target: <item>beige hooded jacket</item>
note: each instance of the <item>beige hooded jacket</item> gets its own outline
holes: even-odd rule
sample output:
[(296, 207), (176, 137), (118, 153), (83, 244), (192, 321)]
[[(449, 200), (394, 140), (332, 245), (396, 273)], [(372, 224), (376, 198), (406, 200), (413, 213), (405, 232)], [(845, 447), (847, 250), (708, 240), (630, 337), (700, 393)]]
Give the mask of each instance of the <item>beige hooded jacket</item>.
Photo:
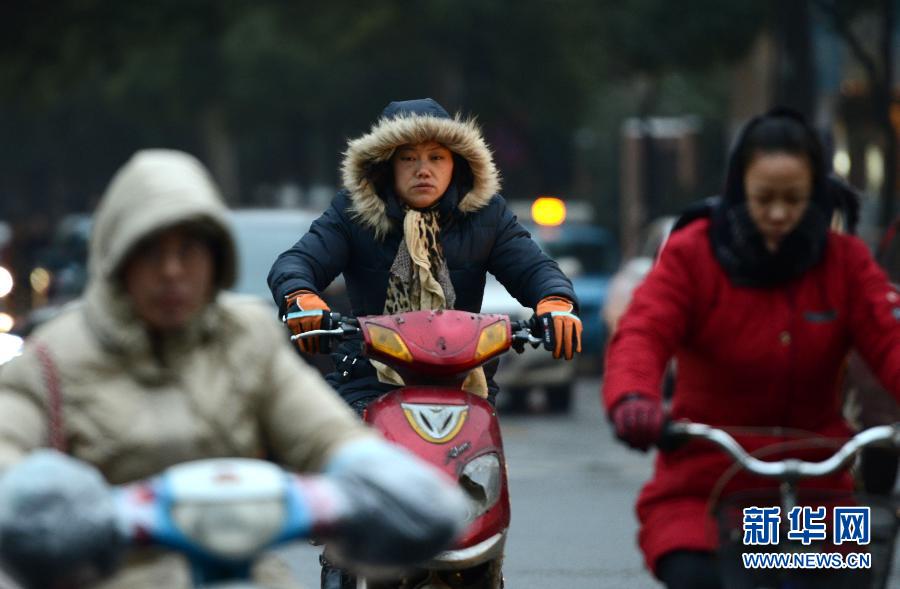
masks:
[[(257, 457), (267, 454), (294, 470), (318, 470), (341, 443), (371, 434), (325, 382), (292, 351), (281, 328), (263, 303), (221, 292), (185, 331), (164, 341), (161, 355), (153, 355), (147, 333), (133, 312), (117, 275), (128, 254), (143, 238), (176, 224), (197, 220), (214, 235), (218, 288), (230, 286), (236, 273), (234, 247), (225, 216), (225, 207), (205, 170), (193, 157), (174, 151), (153, 150), (139, 152), (115, 175), (96, 213), (90, 251), (88, 287), (83, 299), (32, 334), (22, 355), (0, 368), (0, 469), (48, 442), (48, 382), (35, 348), (42, 344), (52, 359), (61, 386), (63, 426), (69, 454), (97, 466), (111, 484), (119, 484), (154, 475), (170, 465), (191, 459), (226, 456)], [(130, 557), (130, 565), (108, 588), (164, 587), (174, 589), (188, 586), (183, 568), (159, 562), (173, 557), (145, 551)]]

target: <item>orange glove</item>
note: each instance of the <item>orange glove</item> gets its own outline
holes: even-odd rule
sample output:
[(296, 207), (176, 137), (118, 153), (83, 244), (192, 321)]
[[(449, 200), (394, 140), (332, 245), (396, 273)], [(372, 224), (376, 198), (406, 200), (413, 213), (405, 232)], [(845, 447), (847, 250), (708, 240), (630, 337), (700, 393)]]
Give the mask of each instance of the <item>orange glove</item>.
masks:
[(563, 353), (567, 360), (571, 360), (576, 352), (581, 353), (581, 344), (582, 324), (580, 319), (573, 313), (574, 305), (572, 301), (560, 296), (550, 296), (541, 300), (536, 307), (536, 314), (542, 328), (545, 349), (553, 350), (553, 357), (559, 359)]
[[(286, 310), (285, 321), (293, 334), (298, 335), (304, 332), (316, 330), (321, 328), (324, 314), (330, 312), (328, 305), (316, 294), (307, 290), (300, 290), (286, 296)], [(319, 352), (320, 344), (318, 336), (308, 338), (299, 338), (295, 340), (302, 353), (313, 354)]]

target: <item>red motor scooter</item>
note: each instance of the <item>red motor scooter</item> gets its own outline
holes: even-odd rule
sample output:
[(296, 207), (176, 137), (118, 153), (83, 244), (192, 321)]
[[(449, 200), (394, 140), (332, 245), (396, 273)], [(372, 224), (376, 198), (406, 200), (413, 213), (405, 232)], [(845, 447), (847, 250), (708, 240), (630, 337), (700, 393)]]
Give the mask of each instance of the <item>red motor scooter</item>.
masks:
[(382, 396), (367, 407), (363, 419), (382, 432), (385, 438), (404, 447), (438, 467), (459, 483), (472, 499), (468, 527), (454, 549), (443, 553), (417, 570), (387, 582), (356, 578), (356, 589), (452, 589), (461, 588), (498, 589), (504, 586), (501, 567), (510, 514), (506, 467), (500, 430), (495, 408), (483, 398), (462, 390), (462, 384), (471, 371), (512, 348), (521, 352), (527, 343), (536, 348), (543, 341), (532, 334), (532, 322), (512, 322), (506, 315), (478, 314), (454, 310), (409, 312), (393, 315), (348, 318), (332, 312), (329, 323), (332, 328), (306, 332), (293, 337), (349, 338), (363, 336), (365, 355), (391, 366), (402, 378), (405, 385)]

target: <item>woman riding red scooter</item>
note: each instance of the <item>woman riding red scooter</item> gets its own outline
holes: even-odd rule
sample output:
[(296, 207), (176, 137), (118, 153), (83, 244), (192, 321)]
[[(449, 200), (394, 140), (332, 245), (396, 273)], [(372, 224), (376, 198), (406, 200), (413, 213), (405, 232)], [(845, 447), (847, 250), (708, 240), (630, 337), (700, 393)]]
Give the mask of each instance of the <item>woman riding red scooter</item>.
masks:
[[(349, 141), (342, 167), (344, 188), (296, 245), (277, 258), (267, 279), (282, 315), (292, 314), (287, 324), (296, 335), (319, 328), (329, 308), (318, 295), (342, 272), (345, 278), (353, 315), (362, 316), (435, 309), (480, 310), (487, 272), (491, 272), (524, 306), (533, 307), (545, 326), (543, 337), (556, 356), (571, 359), (581, 346), (581, 328), (573, 286), (554, 261), (544, 255), (499, 196), (499, 177), (490, 152), (475, 121), (452, 117), (431, 98), (390, 103), (367, 135)], [(327, 379), (358, 412), (372, 400), (403, 383), (392, 368), (363, 356), (361, 340), (343, 342), (332, 355), (337, 368)], [(492, 400), (498, 389), (492, 379), (497, 363), (491, 363), (472, 373), (462, 388)], [(320, 351), (319, 339), (297, 339), (302, 352)], [(324, 578), (332, 575), (326, 568), (322, 585), (329, 586)]]

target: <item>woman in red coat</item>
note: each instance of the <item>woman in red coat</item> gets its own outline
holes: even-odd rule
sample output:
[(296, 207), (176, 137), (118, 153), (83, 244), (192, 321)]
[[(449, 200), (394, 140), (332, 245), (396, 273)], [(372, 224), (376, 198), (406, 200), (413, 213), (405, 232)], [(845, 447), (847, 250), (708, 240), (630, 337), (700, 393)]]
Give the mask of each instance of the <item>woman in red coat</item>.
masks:
[[(828, 230), (833, 207), (826, 189), (826, 170), (816, 133), (794, 112), (779, 110), (754, 119), (743, 129), (730, 160), (724, 193), (708, 213), (675, 231), (621, 321), (608, 349), (603, 399), (617, 436), (630, 446), (644, 451), (658, 440), (664, 416), (659, 384), (669, 358), (677, 358), (677, 378), (669, 417), (729, 428), (778, 428), (779, 435), (737, 435), (749, 452), (804, 435), (843, 437), (851, 433), (841, 416), (839, 386), (842, 361), (852, 346), (858, 350), (889, 391), (900, 398), (900, 299), (860, 239)], [(720, 588), (714, 553), (716, 540), (714, 523), (708, 514), (709, 496), (733, 461), (710, 444), (693, 442), (657, 456), (654, 475), (641, 491), (636, 508), (640, 521), (639, 542), (648, 567), (669, 587)], [(723, 493), (776, 485), (741, 472), (727, 480)], [(847, 473), (809, 484), (830, 489), (852, 489)]]

